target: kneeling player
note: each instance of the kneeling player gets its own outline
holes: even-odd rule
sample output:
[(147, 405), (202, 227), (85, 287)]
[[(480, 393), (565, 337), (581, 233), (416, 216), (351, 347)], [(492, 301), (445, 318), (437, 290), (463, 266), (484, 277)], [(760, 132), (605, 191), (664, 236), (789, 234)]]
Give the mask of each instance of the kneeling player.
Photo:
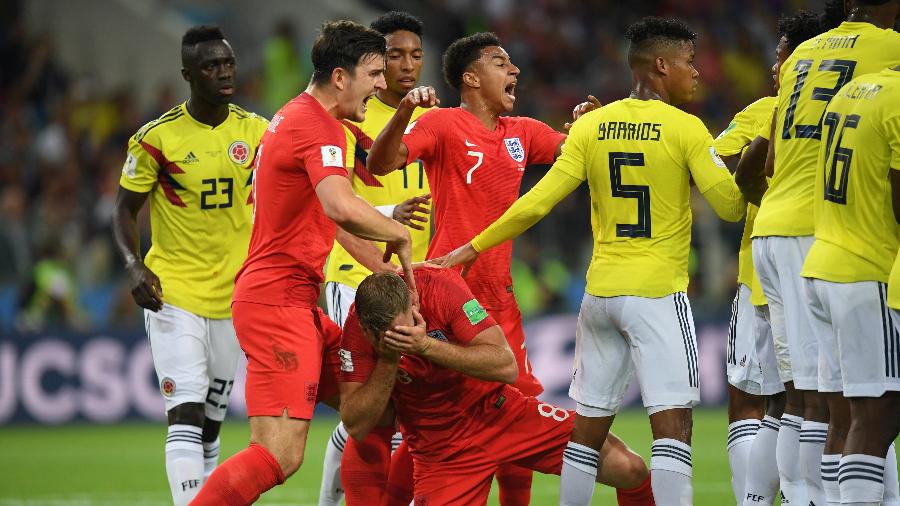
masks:
[[(515, 359), (499, 326), (479, 304), (457, 272), (451, 270), (424, 268), (414, 271), (421, 304), (417, 310), (410, 302), (408, 288), (401, 277), (393, 273), (370, 274), (359, 286), (355, 304), (345, 322), (341, 345), (341, 417), (351, 436), (359, 442), (379, 426), (393, 426), (393, 414), (402, 427), (414, 462), (415, 502), (431, 506), (485, 504), (493, 475), (501, 464), (509, 463), (549, 474), (560, 474), (564, 452), (577, 460), (592, 460), (585, 465), (601, 467), (596, 481), (619, 488), (619, 504), (653, 504), (646, 463), (615, 436), (609, 437), (599, 456), (567, 447), (575, 421), (571, 412), (527, 396), (505, 384), (514, 382), (518, 373)], [(356, 483), (343, 481), (349, 498)]]

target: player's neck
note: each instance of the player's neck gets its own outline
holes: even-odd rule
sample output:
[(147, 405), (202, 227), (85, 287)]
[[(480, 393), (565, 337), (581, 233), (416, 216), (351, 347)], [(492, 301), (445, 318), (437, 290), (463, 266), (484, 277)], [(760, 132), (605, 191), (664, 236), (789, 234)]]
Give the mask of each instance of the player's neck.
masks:
[(667, 104), (670, 104), (670, 97), (663, 87), (654, 82), (636, 77), (629, 97), (640, 100), (659, 100)]
[(224, 122), (227, 118), (229, 113), (229, 108), (227, 104), (213, 104), (202, 100), (192, 96), (188, 101), (186, 106), (189, 114), (196, 120), (201, 123), (209, 125), (213, 127), (217, 126)]
[(388, 89), (382, 90), (376, 90), (376, 98), (385, 104), (395, 109), (398, 108), (401, 101), (405, 95), (399, 95), (395, 93)]
[(497, 127), (500, 113), (491, 109), (485, 101), (481, 100), (477, 97), (461, 97), (460, 108), (467, 111), (478, 119), (487, 130), (494, 131)]
[(891, 29), (894, 25), (894, 14), (886, 11), (885, 9), (853, 7), (850, 12), (847, 18), (846, 22), (864, 22), (872, 24), (881, 29)]
[(336, 119), (340, 120), (345, 118), (340, 116), (338, 100), (336, 94), (330, 89), (325, 87), (317, 86), (312, 82), (305, 91), (316, 100), (327, 113)]

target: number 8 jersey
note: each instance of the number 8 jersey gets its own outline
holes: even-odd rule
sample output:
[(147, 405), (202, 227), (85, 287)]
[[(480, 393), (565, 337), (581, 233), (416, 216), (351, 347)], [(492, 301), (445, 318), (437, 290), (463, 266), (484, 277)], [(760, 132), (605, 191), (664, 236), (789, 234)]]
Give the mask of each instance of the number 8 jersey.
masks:
[(121, 187), (134, 192), (150, 193), (152, 244), (144, 262), (160, 278), (165, 302), (200, 316), (218, 319), (231, 317), (231, 300), (235, 275), (247, 254), (251, 228), (251, 210), (252, 164), (257, 146), (269, 122), (232, 104), (224, 122), (215, 127), (194, 120), (183, 103), (143, 127), (130, 139), (120, 182)]
[(814, 234), (814, 184), (825, 109), (832, 97), (853, 78), (900, 64), (900, 34), (863, 22), (844, 22), (837, 27), (800, 44), (781, 68), (775, 131), (775, 165), (774, 176), (764, 197), (754, 225), (753, 237), (772, 236), (808, 236)]

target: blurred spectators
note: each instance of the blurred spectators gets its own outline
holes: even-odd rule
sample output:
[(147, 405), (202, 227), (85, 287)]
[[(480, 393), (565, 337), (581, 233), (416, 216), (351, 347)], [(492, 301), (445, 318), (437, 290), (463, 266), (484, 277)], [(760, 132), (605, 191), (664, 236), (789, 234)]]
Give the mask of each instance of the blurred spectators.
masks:
[[(14, 3), (3, 3), (0, 37), (0, 210), (0, 328), (39, 330), (48, 326), (78, 327), (140, 326), (140, 312), (131, 300), (117, 256), (113, 252), (109, 221), (127, 140), (144, 122), (157, 117), (179, 102), (187, 91), (159, 86), (148, 108), (140, 109), (131, 89), (104, 90), (91, 75), (71, 75), (59, 65), (53, 39), (27, 33)], [(755, 99), (771, 93), (769, 67), (773, 58), (777, 20), (782, 12), (817, 3), (808, 0), (761, 0), (757, 2), (698, 0), (633, 2), (625, 9), (612, 0), (429, 0), (417, 3), (370, 0), (377, 8), (415, 8), (426, 24), (430, 47), (427, 65), (439, 67), (439, 53), (452, 39), (477, 30), (495, 30), (522, 71), (517, 89), (516, 114), (534, 116), (561, 130), (573, 106), (591, 92), (605, 103), (624, 97), (631, 86), (622, 34), (628, 24), (647, 14), (679, 15), (699, 32), (696, 64), (703, 84), (697, 102), (686, 107), (703, 118), (715, 136), (736, 112)], [(592, 243), (587, 187), (582, 187), (517, 242), (513, 269), (516, 293), (524, 316), (578, 310)], [(235, 47), (240, 59), (239, 104), (268, 116), (305, 86), (310, 74), (307, 51), (313, 36), (299, 36), (288, 20), (279, 23), (259, 53)], [(733, 292), (741, 224), (722, 224), (698, 197), (695, 209), (694, 242), (690, 261), (692, 301), (698, 320), (724, 317)], [(523, 192), (535, 183), (547, 168), (533, 167), (526, 171)], [(146, 208), (141, 216), (145, 251), (150, 242)], [(441, 104), (453, 106), (452, 93), (444, 89)]]

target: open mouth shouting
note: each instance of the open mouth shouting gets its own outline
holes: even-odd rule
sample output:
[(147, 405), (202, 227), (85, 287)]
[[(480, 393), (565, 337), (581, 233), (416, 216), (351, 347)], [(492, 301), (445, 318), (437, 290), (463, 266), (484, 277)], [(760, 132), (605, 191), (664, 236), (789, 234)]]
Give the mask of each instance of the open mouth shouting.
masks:
[(515, 88), (518, 81), (514, 80), (508, 83), (504, 89), (505, 96), (511, 101), (515, 102)]

